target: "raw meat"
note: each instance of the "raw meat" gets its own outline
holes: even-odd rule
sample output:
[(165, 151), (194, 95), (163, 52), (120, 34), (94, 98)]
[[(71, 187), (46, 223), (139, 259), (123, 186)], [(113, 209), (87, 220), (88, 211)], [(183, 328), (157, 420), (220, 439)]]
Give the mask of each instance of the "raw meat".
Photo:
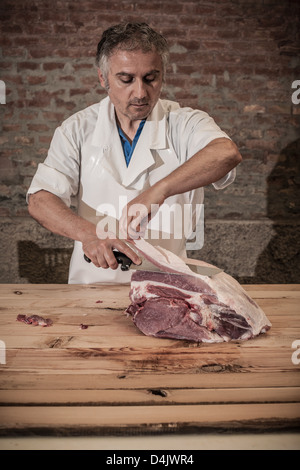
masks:
[(19, 314), (17, 317), (17, 321), (23, 322), (27, 324), (30, 324), (34, 326), (38, 326), (47, 327), (52, 326), (53, 323), (51, 319), (45, 319), (42, 317), (38, 315), (27, 316), (25, 315)]
[[(168, 338), (181, 339), (199, 342), (220, 342), (234, 340), (246, 340), (265, 332), (270, 328), (271, 324), (262, 310), (235, 279), (222, 271), (211, 277), (196, 274), (178, 257), (172, 253), (160, 247), (155, 247), (141, 239), (134, 242), (135, 248), (146, 258), (159, 267), (162, 272), (140, 271), (134, 272), (131, 279), (131, 287), (130, 294), (131, 304), (126, 311), (132, 318), (138, 329), (146, 335)], [(208, 265), (204, 261), (202, 265)]]

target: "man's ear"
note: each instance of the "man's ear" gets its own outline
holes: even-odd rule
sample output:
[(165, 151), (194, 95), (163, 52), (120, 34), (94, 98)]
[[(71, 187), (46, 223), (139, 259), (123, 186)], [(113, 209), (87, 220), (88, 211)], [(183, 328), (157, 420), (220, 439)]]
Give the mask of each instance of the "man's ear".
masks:
[(106, 89), (106, 85), (104, 77), (100, 69), (98, 67), (97, 72), (98, 70), (98, 75), (101, 86), (105, 89)]

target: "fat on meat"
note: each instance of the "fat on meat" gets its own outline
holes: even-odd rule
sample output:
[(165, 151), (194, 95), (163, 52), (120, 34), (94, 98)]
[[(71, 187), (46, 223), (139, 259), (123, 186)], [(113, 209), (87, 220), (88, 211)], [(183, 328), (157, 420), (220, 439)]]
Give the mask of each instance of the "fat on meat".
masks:
[[(134, 246), (139, 253), (158, 267), (160, 271), (135, 271), (132, 275), (131, 281), (130, 296), (131, 303), (125, 312), (132, 317), (133, 321), (139, 330), (146, 335), (165, 338), (169, 338), (211, 343), (235, 340), (247, 340), (268, 331), (272, 325), (263, 311), (236, 280), (225, 272), (220, 272), (210, 277), (194, 273), (177, 255), (160, 247), (151, 245), (143, 239), (134, 240)], [(207, 263), (201, 262), (205, 266), (212, 266)]]

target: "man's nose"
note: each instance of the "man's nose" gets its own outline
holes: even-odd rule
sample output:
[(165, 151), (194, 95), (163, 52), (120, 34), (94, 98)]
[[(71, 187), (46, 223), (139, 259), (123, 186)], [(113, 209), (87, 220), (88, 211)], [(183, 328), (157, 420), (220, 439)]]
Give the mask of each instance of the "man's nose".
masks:
[(134, 93), (136, 98), (141, 99), (145, 98), (147, 96), (146, 85), (143, 80), (136, 80), (135, 84)]

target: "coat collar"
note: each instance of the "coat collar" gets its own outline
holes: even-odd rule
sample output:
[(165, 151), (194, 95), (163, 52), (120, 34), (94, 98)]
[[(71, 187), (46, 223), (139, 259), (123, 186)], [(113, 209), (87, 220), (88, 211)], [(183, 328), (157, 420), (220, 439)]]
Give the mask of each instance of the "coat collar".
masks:
[(126, 166), (125, 159), (117, 128), (114, 108), (108, 96), (100, 102), (98, 117), (92, 139), (92, 145), (103, 149), (104, 157), (104, 165), (117, 179), (123, 186), (129, 186), (137, 178), (149, 168), (155, 164), (155, 161), (151, 149), (163, 149), (167, 148), (166, 126), (166, 116), (160, 99), (148, 117), (140, 137), (133, 153), (129, 166)]

